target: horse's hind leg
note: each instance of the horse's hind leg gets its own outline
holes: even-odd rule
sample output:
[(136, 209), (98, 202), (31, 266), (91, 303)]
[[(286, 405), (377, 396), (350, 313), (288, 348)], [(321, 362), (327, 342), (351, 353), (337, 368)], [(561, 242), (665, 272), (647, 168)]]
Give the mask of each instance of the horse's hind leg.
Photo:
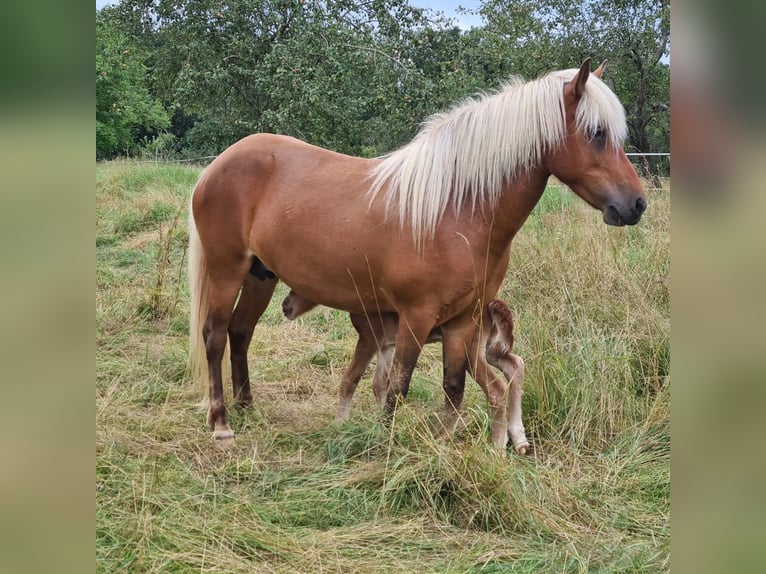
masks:
[(247, 274), (240, 296), (228, 327), (228, 332), (231, 350), (232, 383), (235, 402), (241, 406), (246, 406), (252, 403), (252, 397), (247, 360), (247, 353), (252, 337), (254, 328), (268, 305), (278, 281), (275, 277), (268, 277), (260, 278), (251, 272)]
[(239, 269), (229, 270), (223, 273), (210, 274), (208, 314), (203, 329), (203, 336), (205, 344), (209, 378), (209, 398), (208, 423), (213, 432), (214, 440), (228, 440), (233, 438), (234, 434), (228, 423), (226, 413), (223, 394), (222, 371), (222, 361), (226, 344), (228, 328), (231, 320), (233, 307), (247, 269), (247, 262), (243, 261)]

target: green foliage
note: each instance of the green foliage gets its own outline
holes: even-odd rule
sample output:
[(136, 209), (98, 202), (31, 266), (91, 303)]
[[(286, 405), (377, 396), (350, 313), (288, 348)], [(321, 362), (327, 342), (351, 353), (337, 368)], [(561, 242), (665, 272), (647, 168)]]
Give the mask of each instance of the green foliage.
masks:
[(215, 155), (241, 137), (257, 132), (284, 133), (330, 149), (367, 157), (379, 155), (409, 141), (424, 118), (479, 90), (494, 89), (512, 74), (531, 78), (552, 69), (577, 66), (586, 56), (611, 59), (607, 79), (627, 107), (632, 151), (666, 151), (669, 140), (669, 68), (667, 64), (669, 25), (667, 2), (614, 2), (603, 0), (581, 3), (568, 0), (486, 0), (479, 9), (487, 25), (464, 31), (431, 12), (413, 7), (409, 0), (361, 2), (354, 0), (122, 0), (116, 7), (103, 9), (97, 16), (97, 144), (99, 158), (129, 152), (155, 157)]
[(108, 12), (97, 13), (96, 22), (96, 150), (97, 158), (106, 158), (125, 153), (143, 137), (169, 127), (170, 123), (168, 116), (161, 103), (150, 95), (147, 82), (147, 69), (144, 63), (146, 56), (140, 46), (120, 29), (119, 22), (107, 16)]

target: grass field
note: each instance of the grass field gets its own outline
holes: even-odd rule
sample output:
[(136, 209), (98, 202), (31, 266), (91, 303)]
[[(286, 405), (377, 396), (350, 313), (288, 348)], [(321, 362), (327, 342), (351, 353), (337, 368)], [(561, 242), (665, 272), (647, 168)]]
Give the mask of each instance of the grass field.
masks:
[(484, 396), (470, 379), (466, 386), (467, 426), (450, 443), (438, 439), (438, 418), (442, 408), (440, 347), (428, 345), (418, 365), (408, 398), (392, 427), (385, 424), (372, 398), (369, 372), (358, 389), (348, 424), (333, 423), (337, 386), (356, 339), (346, 315), (323, 307), (292, 323), (282, 319), (278, 303), (288, 290), (282, 284), (255, 333), (249, 360), (256, 404), (244, 413), (232, 409), (230, 419), (237, 436), (235, 447), (224, 451), (215, 446), (204, 423), (200, 387), (186, 375), (188, 295), (185, 272), (187, 200), (200, 168), (113, 162), (96, 166), (97, 324), (96, 389), (96, 559), (98, 572), (660, 572), (669, 570), (670, 481), (669, 192), (652, 190), (645, 219), (635, 228), (607, 228), (597, 213), (568, 190), (550, 187), (516, 239), (508, 276), (499, 293), (516, 314), (516, 351), (527, 361), (523, 416), (533, 451), (531, 455), (498, 457), (491, 447)]

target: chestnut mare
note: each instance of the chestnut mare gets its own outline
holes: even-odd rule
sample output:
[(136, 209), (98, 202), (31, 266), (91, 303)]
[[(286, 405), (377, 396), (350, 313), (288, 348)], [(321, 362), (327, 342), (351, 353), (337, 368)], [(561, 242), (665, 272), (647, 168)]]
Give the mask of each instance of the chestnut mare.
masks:
[[(521, 357), (511, 352), (514, 342), (514, 326), (512, 314), (506, 303), (497, 298), (488, 303), (482, 315), (481, 322), (468, 349), (469, 355), (476, 352), (482, 355), (489, 364), (499, 369), (504, 375), (509, 385), (507, 406), (509, 415), (508, 434), (517, 453), (525, 455), (529, 446), (522, 420), (521, 400), (523, 393), (524, 363)], [(349, 417), (352, 398), (360, 379), (376, 352), (378, 356), (373, 382), (373, 392), (377, 400), (385, 407), (387, 392), (387, 374), (392, 361), (399, 318), (393, 314), (380, 314), (374, 322), (362, 315), (350, 314), (350, 319), (359, 336), (352, 359), (342, 378), (340, 386), (340, 397), (336, 417), (337, 421), (346, 421)], [(282, 303), (283, 313), (289, 320), (293, 320), (315, 307), (315, 303), (307, 300), (291, 290)], [(429, 335), (425, 343), (442, 341), (441, 331), (437, 327)], [(476, 360), (472, 355), (469, 362), (469, 371)], [(476, 374), (471, 371), (476, 380), (484, 380), (486, 376), (477, 378)], [(482, 388), (489, 399), (487, 388)]]
[[(388, 379), (386, 410), (393, 413), (398, 400), (407, 395), (410, 378), (422, 347), (433, 328), (440, 327), (443, 340), (445, 408), (447, 420), (455, 420), (462, 401), (471, 344), (485, 305), (494, 297), (506, 273), (512, 240), (540, 198), (552, 173), (601, 213), (609, 225), (637, 224), (646, 208), (646, 199), (635, 170), (621, 147), (627, 132), (624, 109), (612, 91), (600, 79), (602, 66), (591, 75), (589, 59), (578, 69), (557, 71), (527, 83), (514, 79), (496, 93), (469, 100), (450, 111), (429, 118), (412, 142), (380, 159), (361, 159), (328, 151), (285, 136), (259, 133), (242, 139), (221, 153), (202, 173), (191, 198), (189, 259), (191, 300), (190, 345), (192, 367), (199, 373), (207, 367), (209, 386), (208, 423), (216, 440), (233, 440), (224, 405), (222, 363), (228, 335), (231, 346), (232, 383), (236, 402), (247, 405), (252, 401), (246, 355), (254, 328), (280, 279), (310, 301), (371, 318), (391, 312), (399, 316), (395, 348)], [(477, 364), (471, 366), (487, 390), (494, 445), (503, 451), (507, 443), (506, 383), (492, 373), (481, 353), (472, 353)]]

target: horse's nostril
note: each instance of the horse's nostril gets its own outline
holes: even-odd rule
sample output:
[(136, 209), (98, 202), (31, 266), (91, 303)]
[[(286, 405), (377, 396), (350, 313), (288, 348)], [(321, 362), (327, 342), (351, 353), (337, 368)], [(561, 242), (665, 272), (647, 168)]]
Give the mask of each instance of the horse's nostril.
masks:
[(639, 214), (643, 213), (646, 208), (646, 201), (642, 198), (639, 197), (636, 201), (636, 203), (635, 207)]

